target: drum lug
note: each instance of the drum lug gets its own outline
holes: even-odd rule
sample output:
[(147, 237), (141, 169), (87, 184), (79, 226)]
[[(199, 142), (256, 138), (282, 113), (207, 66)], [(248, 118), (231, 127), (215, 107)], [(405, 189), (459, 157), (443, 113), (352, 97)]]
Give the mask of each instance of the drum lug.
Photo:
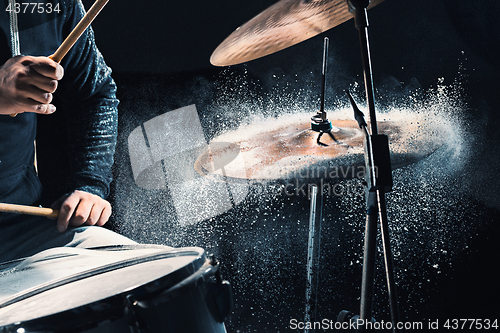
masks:
[(223, 322), (232, 310), (233, 306), (233, 299), (232, 288), (231, 284), (227, 281), (222, 281), (222, 284), (212, 284), (212, 290), (217, 307), (219, 312), (220, 318), (220, 322)]
[(132, 294), (126, 295), (126, 304), (127, 306), (126, 311), (126, 315), (130, 315), (131, 317), (128, 323), (129, 327), (130, 327), (131, 333), (144, 333), (149, 332), (149, 327), (145, 322), (139, 315), (136, 310), (136, 307), (139, 303)]
[(220, 316), (220, 322), (223, 322), (233, 309), (233, 297), (232, 288), (231, 284), (227, 281), (222, 279), (219, 263), (213, 255), (209, 256), (210, 262), (217, 270), (215, 274), (215, 279), (216, 281), (209, 284), (211, 290)]

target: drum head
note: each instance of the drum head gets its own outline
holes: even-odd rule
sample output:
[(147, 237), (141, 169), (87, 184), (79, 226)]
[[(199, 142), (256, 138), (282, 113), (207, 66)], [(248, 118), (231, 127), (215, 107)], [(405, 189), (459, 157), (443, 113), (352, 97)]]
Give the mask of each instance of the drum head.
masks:
[(132, 246), (94, 250), (67, 248), (57, 248), (48, 250), (23, 260), (2, 265), (0, 272), (0, 326), (33, 321), (48, 322), (56, 326), (61, 322), (70, 321), (74, 327), (92, 322), (123, 315), (126, 296), (131, 295), (138, 297), (143, 294), (150, 293), (168, 288), (188, 277), (201, 267), (206, 259), (202, 248), (172, 248), (157, 246)]

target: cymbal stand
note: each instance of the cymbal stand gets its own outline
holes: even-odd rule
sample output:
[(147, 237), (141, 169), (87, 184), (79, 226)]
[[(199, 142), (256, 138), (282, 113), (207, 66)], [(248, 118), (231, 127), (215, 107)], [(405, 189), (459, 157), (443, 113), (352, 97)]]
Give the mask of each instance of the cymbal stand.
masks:
[(319, 135), (317, 139), (317, 145), (328, 146), (320, 141), (321, 138), (324, 133), (327, 133), (334, 141), (338, 143), (337, 139), (334, 136), (331, 131), (333, 127), (331, 123), (327, 118), (326, 113), (324, 110), (325, 98), (326, 82), (327, 60), (329, 40), (326, 36), (324, 39), (324, 47), (322, 69), (322, 80), (321, 91), (320, 110), (311, 119), (311, 129), (314, 131), (319, 132)]
[(392, 190), (392, 176), (387, 135), (378, 135), (374, 99), (374, 93), (368, 34), (368, 23), (367, 10), (370, 0), (347, 0), (350, 11), (354, 13), (355, 25), (359, 33), (366, 97), (369, 111), (371, 131), (371, 136), (368, 131), (366, 122), (351, 96), (349, 96), (355, 112), (355, 117), (360, 127), (365, 133), (365, 156), (367, 191), (367, 207), (364, 252), (360, 312), (360, 319), (365, 323), (372, 321), (372, 311), (376, 245), (376, 229), (377, 217), (380, 217), (380, 225), (383, 244), (385, 265), (391, 316), (394, 332), (396, 332), (395, 324), (399, 322), (399, 311), (393, 264), (389, 236), (389, 231), (385, 197), (385, 193)]
[[(305, 317), (304, 322), (316, 322), (319, 278), (319, 266), (321, 234), (321, 228), (323, 204), (323, 184), (320, 185), (314, 184), (309, 185), (310, 201), (310, 214), (308, 240), (307, 263), (306, 302), (305, 300)], [(320, 138), (324, 133), (328, 133), (335, 142), (338, 142), (331, 132), (332, 128), (331, 122), (327, 118), (324, 110), (326, 83), (327, 58), (328, 52), (329, 38), (325, 37), (324, 42), (322, 70), (321, 100), (320, 111), (311, 118), (311, 129), (319, 133), (317, 140), (317, 144), (326, 146), (326, 144), (320, 142)], [(315, 332), (315, 329), (306, 329), (304, 333)]]

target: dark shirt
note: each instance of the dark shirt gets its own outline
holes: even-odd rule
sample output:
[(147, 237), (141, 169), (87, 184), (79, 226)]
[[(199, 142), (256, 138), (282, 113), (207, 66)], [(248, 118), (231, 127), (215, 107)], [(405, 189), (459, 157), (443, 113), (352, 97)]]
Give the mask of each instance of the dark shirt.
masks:
[[(55, 97), (64, 102), (64, 110), (57, 105), (57, 113), (64, 112), (67, 120), (66, 128), (58, 128), (68, 137), (70, 151), (70, 178), (65, 185), (68, 192), (75, 190), (83, 190), (106, 198), (109, 193), (109, 185), (112, 178), (111, 169), (116, 141), (117, 127), (117, 111), (116, 86), (111, 76), (111, 71), (96, 46), (92, 29), (88, 29), (64, 58), (61, 63), (65, 70), (64, 78), (60, 81)], [(34, 142), (36, 134), (36, 115), (32, 113), (22, 113), (15, 117), (0, 114), (0, 202), (31, 204), (40, 199), (41, 187), (33, 168), (34, 154)], [(17, 14), (20, 51), (22, 55), (49, 56), (53, 53), (84, 15), (84, 11), (81, 1), (65, 0), (52, 1), (53, 5), (59, 4), (59, 12), (30, 13), (31, 6), (26, 14)], [(12, 55), (11, 19), (5, 8), (0, 8), (0, 63), (5, 63)]]

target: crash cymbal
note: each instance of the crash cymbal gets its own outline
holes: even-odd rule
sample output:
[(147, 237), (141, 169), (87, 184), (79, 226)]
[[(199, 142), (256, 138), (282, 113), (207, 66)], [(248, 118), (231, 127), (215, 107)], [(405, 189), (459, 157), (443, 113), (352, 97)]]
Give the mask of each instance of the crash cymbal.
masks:
[[(264, 11), (237, 29), (220, 44), (213, 53), (210, 60), (214, 66), (227, 66), (241, 63), (256, 59), (276, 52), (315, 36), (340, 24), (352, 18), (353, 14), (349, 12), (347, 0), (281, 0)], [(380, 3), (384, 0), (372, 0), (368, 8), (369, 9)]]

